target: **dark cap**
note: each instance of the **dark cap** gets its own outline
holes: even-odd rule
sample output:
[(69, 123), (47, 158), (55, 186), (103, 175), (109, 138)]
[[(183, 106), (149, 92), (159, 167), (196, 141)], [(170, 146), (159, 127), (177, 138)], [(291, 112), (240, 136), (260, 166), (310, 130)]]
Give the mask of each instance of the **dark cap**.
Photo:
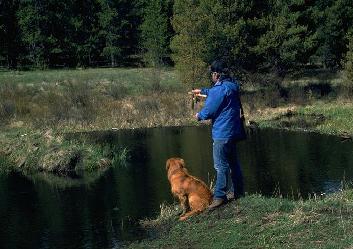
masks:
[(213, 61), (210, 68), (211, 72), (216, 72), (222, 74), (226, 73), (226, 74), (228, 73), (228, 69), (224, 62), (225, 61), (220, 60), (216, 60), (214, 61)]

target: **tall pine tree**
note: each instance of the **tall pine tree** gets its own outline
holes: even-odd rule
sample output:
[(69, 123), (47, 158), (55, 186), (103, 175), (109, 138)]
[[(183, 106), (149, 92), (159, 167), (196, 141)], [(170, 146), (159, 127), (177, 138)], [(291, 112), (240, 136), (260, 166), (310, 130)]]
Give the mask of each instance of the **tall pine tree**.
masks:
[(262, 20), (266, 28), (266, 32), (259, 38), (258, 44), (255, 48), (256, 53), (262, 56), (263, 63), (263, 67), (274, 71), (278, 74), (282, 76), (291, 68), (293, 68), (300, 63), (306, 63), (308, 60), (308, 52), (313, 50), (316, 43), (316, 34), (307, 24), (311, 22), (307, 17), (307, 9), (309, 8), (304, 1), (298, 0), (279, 1), (273, 0), (271, 4), (272, 11)]
[(151, 0), (147, 2), (144, 13), (144, 18), (141, 27), (142, 46), (144, 50), (144, 59), (147, 65), (149, 65), (155, 68), (164, 65), (164, 59), (167, 55), (168, 49), (168, 21), (166, 11), (164, 8), (163, 3), (166, 1), (160, 0)]
[(120, 32), (119, 17), (118, 9), (114, 5), (114, 1), (106, 0), (98, 0), (101, 10), (98, 14), (100, 28), (99, 33), (100, 38), (104, 41), (104, 43), (102, 51), (102, 55), (110, 60), (110, 66), (115, 67), (117, 63), (117, 59), (121, 54), (121, 49), (118, 45), (119, 40), (122, 37)]
[(209, 14), (212, 9), (212, 5), (216, 2), (212, 0), (205, 2), (201, 0), (197, 1), (179, 0), (175, 0), (174, 5), (174, 14), (172, 22), (175, 33), (176, 33), (171, 42), (171, 48), (173, 52), (172, 56), (175, 63), (176, 68), (179, 72), (182, 82), (192, 85), (198, 84), (206, 80), (207, 64), (208, 66), (207, 60), (209, 52), (209, 45), (211, 44), (209, 40), (208, 32), (212, 32), (211, 28), (214, 23), (213, 16)]
[(29, 1), (22, 1), (19, 10), (17, 14), (19, 19), (19, 25), (21, 32), (20, 32), (22, 43), (24, 44), (26, 51), (25, 64), (29, 63), (33, 65), (38, 68), (42, 67), (45, 63), (44, 44), (46, 37), (43, 36), (42, 28), (45, 22), (44, 17), (45, 19), (40, 1), (34, 0)]

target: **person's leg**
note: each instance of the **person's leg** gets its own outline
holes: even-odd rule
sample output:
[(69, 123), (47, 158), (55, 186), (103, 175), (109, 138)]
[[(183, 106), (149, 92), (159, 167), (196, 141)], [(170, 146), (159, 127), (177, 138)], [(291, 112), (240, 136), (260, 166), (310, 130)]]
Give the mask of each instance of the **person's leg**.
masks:
[(230, 163), (231, 177), (232, 181), (232, 185), (229, 192), (233, 192), (234, 194), (234, 198), (238, 198), (244, 196), (244, 191), (243, 176), (240, 164), (238, 159), (236, 147), (236, 142), (234, 141), (231, 146), (230, 159), (229, 158)]
[(227, 200), (226, 195), (227, 188), (227, 184), (229, 172), (229, 166), (228, 156), (230, 151), (229, 144), (227, 140), (215, 140), (213, 143), (213, 153), (214, 165), (216, 172), (216, 181), (214, 193), (214, 199), (221, 199), (225, 201)]

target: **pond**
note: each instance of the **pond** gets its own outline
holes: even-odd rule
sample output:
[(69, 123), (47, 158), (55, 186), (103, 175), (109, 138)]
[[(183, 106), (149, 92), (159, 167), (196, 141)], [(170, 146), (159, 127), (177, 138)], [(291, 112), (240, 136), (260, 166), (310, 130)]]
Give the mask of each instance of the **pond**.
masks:
[[(178, 156), (183, 158), (190, 173), (202, 179), (208, 184), (214, 179), (211, 151), (212, 145), (209, 126), (201, 127), (180, 127), (145, 129), (124, 131), (95, 132), (80, 134), (71, 134), (70, 137), (84, 138), (93, 143), (104, 143), (127, 150), (127, 160), (125, 164), (118, 164), (100, 175), (87, 177), (83, 179), (65, 179), (51, 175), (41, 174), (33, 176), (24, 176), (18, 173), (0, 174), (0, 234), (1, 248), (119, 248), (124, 241), (135, 240), (144, 235), (136, 226), (138, 220), (158, 216), (161, 203), (173, 203), (165, 168), (165, 161), (170, 157)], [(352, 141), (342, 142), (338, 137), (308, 133), (291, 132), (282, 130), (262, 129), (250, 134), (247, 141), (239, 143), (238, 152), (245, 180), (245, 192), (250, 193), (260, 193), (267, 196), (276, 196), (280, 195), (290, 198), (307, 198), (311, 193), (324, 194), (338, 191), (342, 185), (342, 181), (353, 181), (353, 145)]]

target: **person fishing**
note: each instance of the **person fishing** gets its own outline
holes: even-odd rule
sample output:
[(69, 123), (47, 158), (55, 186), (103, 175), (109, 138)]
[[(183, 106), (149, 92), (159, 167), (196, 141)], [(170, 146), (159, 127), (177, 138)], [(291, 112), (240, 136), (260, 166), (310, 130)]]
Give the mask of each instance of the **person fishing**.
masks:
[[(236, 142), (244, 138), (245, 135), (241, 115), (242, 108), (239, 96), (239, 83), (230, 77), (229, 71), (222, 60), (217, 60), (212, 63), (210, 67), (213, 86), (210, 88), (195, 89), (191, 92), (196, 96), (207, 95), (204, 106), (197, 114), (196, 112), (195, 117), (198, 121), (211, 119), (212, 123), (213, 155), (214, 167), (216, 171), (216, 183), (212, 202), (209, 207), (209, 210), (213, 210), (232, 200), (236, 199), (244, 195), (243, 178), (241, 167), (238, 160), (236, 149)], [(232, 183), (228, 190), (228, 184), (229, 174), (231, 179)]]

